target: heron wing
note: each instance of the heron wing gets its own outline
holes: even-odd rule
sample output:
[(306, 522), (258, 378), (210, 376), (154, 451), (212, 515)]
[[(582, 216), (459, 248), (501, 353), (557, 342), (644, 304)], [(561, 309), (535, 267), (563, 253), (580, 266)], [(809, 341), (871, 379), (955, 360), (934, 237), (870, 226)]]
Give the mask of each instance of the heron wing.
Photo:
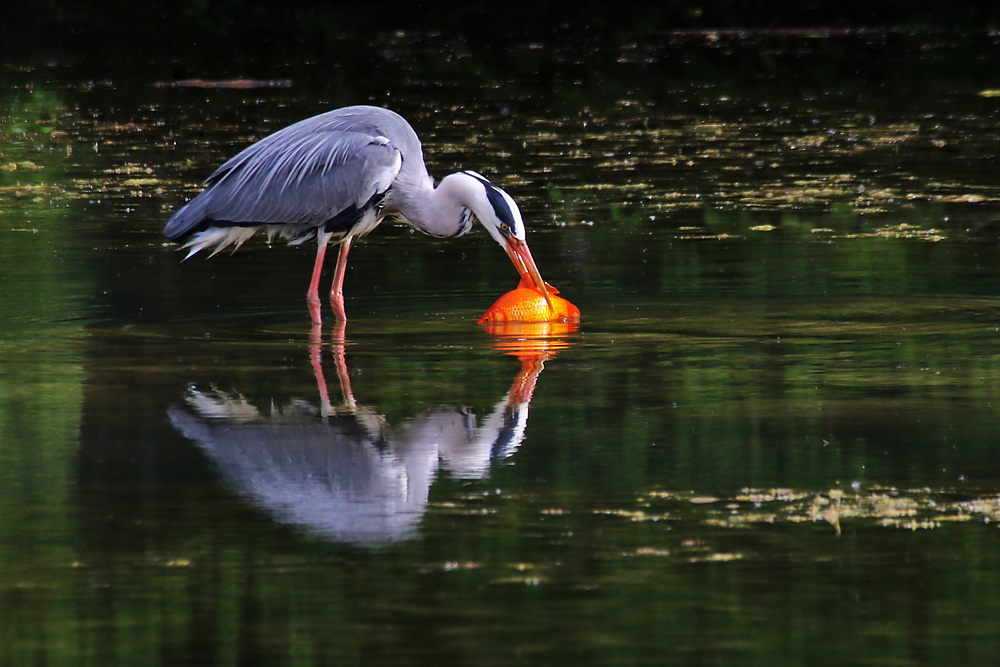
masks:
[(324, 227), (331, 232), (344, 231), (358, 219), (363, 211), (381, 200), (399, 172), (402, 161), (400, 152), (387, 138), (362, 132), (313, 127), (299, 128), (293, 126), (272, 135), (249, 147), (225, 163), (208, 178), (205, 190), (171, 217), (164, 231), (168, 238), (177, 239), (209, 227), (255, 226), (288, 224), (309, 227)]

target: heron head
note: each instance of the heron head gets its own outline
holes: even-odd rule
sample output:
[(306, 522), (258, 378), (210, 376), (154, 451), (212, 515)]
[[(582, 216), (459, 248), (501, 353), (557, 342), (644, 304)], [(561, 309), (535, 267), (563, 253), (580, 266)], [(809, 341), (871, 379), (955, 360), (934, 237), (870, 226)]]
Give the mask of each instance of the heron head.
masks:
[(526, 238), (525, 228), (519, 208), (511, 196), (481, 175), (473, 171), (465, 171), (452, 176), (460, 176), (467, 186), (469, 205), (473, 212), (493, 238), (502, 245), (511, 238), (524, 242)]
[(545, 297), (551, 308), (551, 302), (546, 284), (541, 277), (528, 248), (525, 228), (519, 208), (511, 196), (481, 175), (473, 171), (465, 171), (447, 176), (442, 183), (449, 180), (460, 182), (466, 204), (490, 235), (503, 247), (521, 276), (529, 276), (533, 284)]

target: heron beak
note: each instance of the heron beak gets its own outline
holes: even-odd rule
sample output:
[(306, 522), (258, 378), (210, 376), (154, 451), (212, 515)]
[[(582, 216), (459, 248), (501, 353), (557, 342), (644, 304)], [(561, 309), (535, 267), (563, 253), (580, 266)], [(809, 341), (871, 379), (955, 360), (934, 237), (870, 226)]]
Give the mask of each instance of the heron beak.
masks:
[(550, 312), (554, 312), (554, 308), (546, 285), (539, 272), (531, 255), (526, 242), (507, 236), (505, 250), (521, 276), (528, 275), (549, 306)]

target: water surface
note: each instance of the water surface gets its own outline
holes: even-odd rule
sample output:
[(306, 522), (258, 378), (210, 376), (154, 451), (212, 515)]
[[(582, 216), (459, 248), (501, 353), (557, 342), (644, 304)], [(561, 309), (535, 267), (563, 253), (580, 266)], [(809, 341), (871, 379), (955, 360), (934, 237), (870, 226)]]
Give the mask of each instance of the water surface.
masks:
[[(360, 82), (339, 66), (323, 81), (305, 65), (243, 63), (239, 75), (282, 84), (247, 88), (180, 86), (154, 63), (140, 63), (112, 80), (83, 79), (71, 63), (8, 69), (0, 163), (0, 607), (3, 664), (331, 664), (775, 664), (991, 664), (998, 647), (1000, 459), (997, 455), (1000, 317), (997, 272), (996, 102), (987, 73), (996, 36), (978, 36), (963, 48), (935, 35), (701, 33), (575, 46), (520, 44), (508, 50), (504, 68), (445, 39), (399, 36), (376, 50), (383, 74)], [(231, 256), (186, 261), (158, 235), (166, 218), (225, 157), (267, 132), (329, 107), (358, 102), (390, 104), (411, 119), (424, 141), (433, 175), (470, 167), (492, 178), (519, 200), (541, 272), (584, 312), (580, 330), (488, 333), (474, 321), (517, 277), (485, 233), (439, 243), (386, 223), (353, 251), (347, 279), (348, 327), (311, 331), (303, 300), (313, 250), (253, 243)], [(422, 70), (420, 55), (444, 52), (450, 57)]]

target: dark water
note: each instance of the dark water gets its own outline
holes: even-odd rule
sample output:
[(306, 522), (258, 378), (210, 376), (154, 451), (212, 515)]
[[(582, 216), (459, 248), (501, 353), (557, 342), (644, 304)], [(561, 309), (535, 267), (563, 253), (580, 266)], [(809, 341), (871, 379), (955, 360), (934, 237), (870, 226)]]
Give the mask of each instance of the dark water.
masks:
[[(999, 311), (996, 36), (698, 33), (583, 45), (518, 44), (494, 62), (444, 38), (397, 37), (369, 50), (377, 75), (360, 80), (334, 62), (322, 78), (307, 65), (235, 63), (224, 74), (281, 83), (247, 88), (178, 87), (159, 63), (140, 61), (107, 80), (84, 78), (70, 62), (6, 69), (0, 158), (0, 664), (994, 664), (1000, 615)], [(424, 141), (432, 174), (468, 167), (484, 173), (518, 198), (541, 272), (584, 312), (580, 330), (485, 332), (474, 320), (517, 276), (483, 231), (441, 243), (386, 223), (353, 251), (346, 284), (349, 325), (310, 331), (303, 298), (313, 250), (251, 243), (232, 256), (187, 261), (157, 236), (167, 216), (221, 160), (266, 132), (327, 108), (358, 101), (392, 105), (411, 119)]]

